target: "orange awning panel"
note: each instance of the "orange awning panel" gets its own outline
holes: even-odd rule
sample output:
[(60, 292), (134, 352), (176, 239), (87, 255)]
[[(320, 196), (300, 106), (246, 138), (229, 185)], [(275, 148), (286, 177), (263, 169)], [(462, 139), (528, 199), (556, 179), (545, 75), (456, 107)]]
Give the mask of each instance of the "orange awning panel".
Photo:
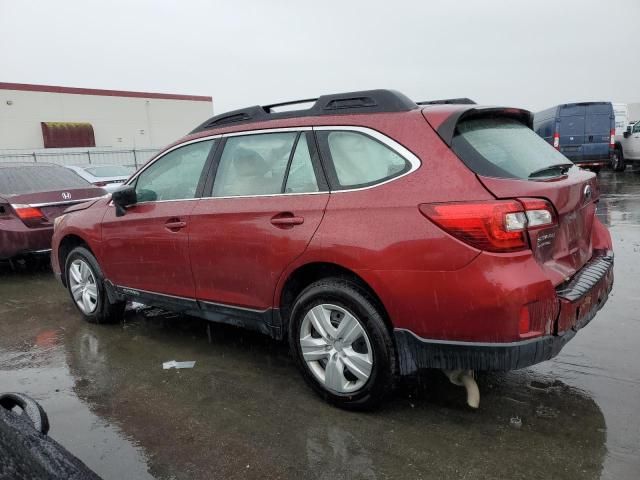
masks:
[(42, 131), (45, 148), (83, 147), (95, 147), (95, 140), (93, 128), (90, 123), (78, 122), (41, 122)]

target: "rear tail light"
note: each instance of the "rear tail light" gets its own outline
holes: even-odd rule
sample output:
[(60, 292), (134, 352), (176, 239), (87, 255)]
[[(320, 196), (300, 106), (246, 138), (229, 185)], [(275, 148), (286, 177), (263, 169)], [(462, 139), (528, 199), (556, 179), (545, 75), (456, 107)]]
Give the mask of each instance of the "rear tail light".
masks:
[(20, 220), (28, 227), (33, 228), (40, 227), (47, 223), (47, 221), (43, 213), (39, 208), (26, 204), (11, 204), (12, 209)]
[(558, 132), (555, 132), (553, 138), (553, 147), (557, 149), (559, 149), (560, 145), (560, 137)]
[(15, 212), (20, 219), (25, 220), (33, 220), (40, 219), (44, 218), (44, 215), (40, 209), (29, 205), (23, 204), (13, 204), (12, 207)]
[(610, 134), (610, 149), (614, 149), (615, 145), (615, 129), (611, 129)]
[(478, 249), (493, 252), (509, 252), (525, 250), (529, 248), (526, 230), (550, 226), (556, 222), (553, 208), (547, 201), (535, 199), (521, 199), (519, 200), (499, 200), (495, 201), (428, 204), (421, 204), (419, 208), (422, 214), (453, 236), (462, 241)]
[(527, 220), (527, 226), (528, 230), (543, 227), (547, 227), (556, 223), (555, 211), (548, 201), (537, 199), (528, 199), (518, 199), (524, 207)]

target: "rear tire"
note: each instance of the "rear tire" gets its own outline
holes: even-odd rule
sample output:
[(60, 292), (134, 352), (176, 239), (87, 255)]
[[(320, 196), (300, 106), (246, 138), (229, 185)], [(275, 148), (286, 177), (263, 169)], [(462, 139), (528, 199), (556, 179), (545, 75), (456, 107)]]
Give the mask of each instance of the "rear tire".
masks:
[(65, 276), (68, 290), (74, 304), (87, 322), (99, 324), (114, 323), (121, 321), (123, 317), (126, 304), (125, 301), (110, 302), (105, 288), (103, 275), (96, 259), (92, 253), (85, 247), (77, 247), (70, 252), (65, 262)]
[(295, 300), (291, 313), (289, 329), (289, 342), (298, 367), (308, 384), (325, 400), (342, 408), (363, 410), (375, 407), (392, 391), (396, 364), (395, 350), (390, 333), (384, 321), (383, 313), (375, 300), (356, 284), (337, 278), (327, 278), (309, 285)]
[(613, 170), (619, 172), (624, 171), (626, 167), (624, 157), (622, 150), (618, 148), (614, 150), (613, 156), (611, 160), (611, 166)]

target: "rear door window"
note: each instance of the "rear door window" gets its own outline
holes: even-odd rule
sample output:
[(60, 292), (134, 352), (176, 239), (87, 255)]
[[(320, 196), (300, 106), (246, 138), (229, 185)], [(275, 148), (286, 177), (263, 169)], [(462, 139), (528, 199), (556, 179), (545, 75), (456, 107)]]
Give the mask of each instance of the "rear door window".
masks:
[(269, 195), (282, 193), (283, 186), (287, 168), (298, 133), (294, 132), (284, 132), (282, 133), (252, 134), (232, 137), (227, 138), (217, 169), (213, 187), (213, 197), (241, 196)]
[(494, 177), (528, 179), (534, 172), (540, 172), (557, 165), (572, 165), (570, 161), (529, 128), (518, 121), (510, 118), (483, 117), (464, 120), (459, 123), (452, 142), (452, 148), (456, 154), (471, 170), (480, 175)]
[(319, 191), (318, 182), (314, 171), (308, 139), (306, 134), (302, 134), (299, 138), (295, 148), (295, 151), (290, 163), (288, 171), (285, 189), (285, 193), (302, 193), (315, 192)]
[(0, 167), (0, 194), (4, 194), (11, 195), (53, 191), (89, 187), (91, 184), (74, 172), (66, 168), (58, 166), (25, 165), (17, 167)]

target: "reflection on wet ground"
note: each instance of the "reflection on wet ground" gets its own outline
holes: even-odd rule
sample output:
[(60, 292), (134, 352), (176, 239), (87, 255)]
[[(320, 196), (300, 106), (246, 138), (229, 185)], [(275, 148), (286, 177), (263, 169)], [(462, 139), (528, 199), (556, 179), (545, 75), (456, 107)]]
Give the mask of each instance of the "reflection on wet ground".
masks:
[[(640, 265), (640, 174), (601, 174), (604, 197), (597, 212), (610, 226), (616, 249), (616, 283), (612, 297), (596, 319), (575, 338), (556, 359), (523, 371), (480, 376), (482, 399), (480, 411), (467, 410), (461, 390), (447, 383), (439, 372), (431, 372), (403, 383), (387, 406), (374, 414), (350, 413), (330, 407), (313, 395), (296, 371), (285, 346), (260, 336), (223, 326), (212, 326), (212, 344), (208, 343), (205, 323), (194, 319), (168, 319), (131, 312), (123, 326), (96, 326), (83, 323), (68, 299), (49, 272), (0, 272), (0, 391), (18, 390), (32, 395), (44, 405), (52, 422), (51, 435), (105, 478), (321, 478), (539, 478), (634, 479), (639, 477), (640, 406), (640, 355), (636, 346), (640, 340), (640, 290), (635, 283)], [(169, 360), (196, 360), (195, 369), (162, 371), (162, 362)], [(519, 417), (521, 426), (510, 419)]]

